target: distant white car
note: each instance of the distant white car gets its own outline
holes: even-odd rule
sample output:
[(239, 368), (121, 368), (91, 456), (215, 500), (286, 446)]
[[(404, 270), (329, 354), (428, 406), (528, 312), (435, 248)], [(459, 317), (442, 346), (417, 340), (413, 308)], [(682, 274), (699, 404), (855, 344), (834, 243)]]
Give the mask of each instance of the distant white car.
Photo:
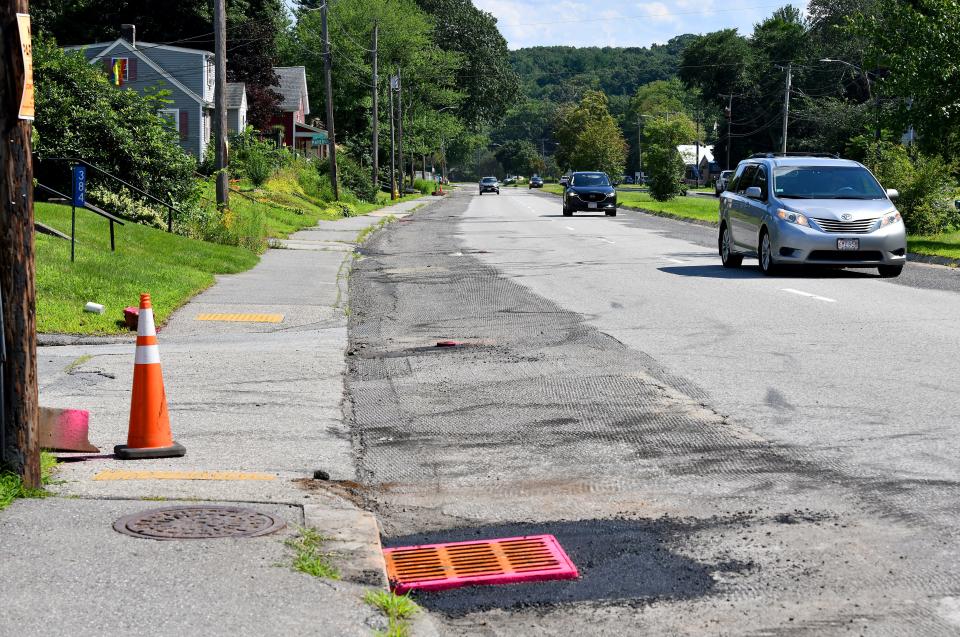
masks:
[(718, 198), (721, 193), (725, 191), (728, 184), (735, 171), (729, 170), (725, 171), (722, 171), (715, 181), (715, 193)]

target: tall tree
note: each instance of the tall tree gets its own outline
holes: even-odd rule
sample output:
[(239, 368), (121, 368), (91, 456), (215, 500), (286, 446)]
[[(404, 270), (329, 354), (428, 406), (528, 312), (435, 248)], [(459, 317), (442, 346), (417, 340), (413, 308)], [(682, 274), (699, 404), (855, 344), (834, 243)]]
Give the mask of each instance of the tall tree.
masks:
[[(466, 96), (458, 108), (458, 114), (466, 125), (475, 128), (499, 122), (506, 111), (517, 102), (520, 94), (518, 76), (511, 66), (506, 41), (497, 29), (496, 20), (491, 14), (477, 9), (470, 0), (417, 0), (417, 4), (434, 18), (435, 23), (434, 40), (445, 51), (458, 53), (464, 59), (456, 74), (456, 87)], [(434, 78), (439, 78), (439, 69), (430, 75)]]
[(583, 98), (577, 105), (568, 105), (559, 109), (557, 117), (557, 139), (561, 142), (555, 157), (560, 165), (576, 170), (591, 170), (604, 171), (615, 179), (623, 173), (627, 152), (627, 146), (614, 118), (609, 112), (607, 95), (599, 91), (590, 91)]

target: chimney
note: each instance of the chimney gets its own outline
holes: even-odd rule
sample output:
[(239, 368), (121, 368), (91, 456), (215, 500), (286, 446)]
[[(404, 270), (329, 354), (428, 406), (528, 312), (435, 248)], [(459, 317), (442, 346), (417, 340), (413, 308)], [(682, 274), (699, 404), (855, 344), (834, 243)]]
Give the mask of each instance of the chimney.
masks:
[(121, 24), (120, 29), (120, 37), (124, 39), (130, 43), (136, 49), (136, 28), (134, 24)]

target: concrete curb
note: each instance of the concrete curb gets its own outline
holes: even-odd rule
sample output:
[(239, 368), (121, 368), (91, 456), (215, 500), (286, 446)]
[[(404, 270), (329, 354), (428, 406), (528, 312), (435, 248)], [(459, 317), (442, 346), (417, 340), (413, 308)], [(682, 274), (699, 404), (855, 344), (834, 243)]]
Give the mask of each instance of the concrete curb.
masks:
[(345, 581), (387, 589), (388, 581), (381, 543), (379, 526), (374, 514), (361, 510), (340, 510), (314, 505), (303, 505), (304, 525), (314, 530), (327, 539), (323, 546), (334, 554), (334, 563)]

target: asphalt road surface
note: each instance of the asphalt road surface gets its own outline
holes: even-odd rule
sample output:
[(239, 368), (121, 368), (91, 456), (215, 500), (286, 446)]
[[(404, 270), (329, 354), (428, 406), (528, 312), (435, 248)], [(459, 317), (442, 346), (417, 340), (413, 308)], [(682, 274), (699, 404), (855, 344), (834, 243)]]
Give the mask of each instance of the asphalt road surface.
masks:
[[(805, 271), (765, 278), (750, 260), (738, 271), (723, 270), (715, 253), (715, 229), (624, 211), (616, 218), (560, 215), (559, 198), (512, 189), (479, 198), (471, 187), (375, 235), (352, 270), (348, 398), (360, 484), (340, 485), (380, 515), (388, 546), (553, 532), (581, 571), (577, 581), (462, 589), (417, 597), (456, 635), (634, 634), (877, 635), (960, 634), (960, 554), (958, 547), (960, 376), (960, 278), (952, 269), (910, 264), (899, 281), (881, 280), (871, 271)], [(446, 338), (460, 346), (436, 348)]]

